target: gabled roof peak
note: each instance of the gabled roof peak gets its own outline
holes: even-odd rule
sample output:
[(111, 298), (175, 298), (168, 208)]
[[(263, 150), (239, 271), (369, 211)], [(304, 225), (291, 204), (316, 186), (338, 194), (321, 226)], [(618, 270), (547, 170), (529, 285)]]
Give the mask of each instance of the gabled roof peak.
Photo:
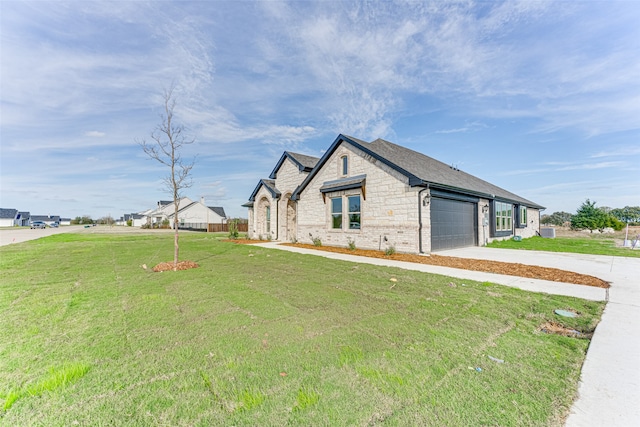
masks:
[(276, 179), (277, 172), (280, 168), (286, 159), (288, 159), (297, 166), (300, 172), (310, 172), (315, 166), (320, 158), (303, 154), (295, 153), (288, 151), (284, 151), (284, 152), (269, 176), (270, 179)]

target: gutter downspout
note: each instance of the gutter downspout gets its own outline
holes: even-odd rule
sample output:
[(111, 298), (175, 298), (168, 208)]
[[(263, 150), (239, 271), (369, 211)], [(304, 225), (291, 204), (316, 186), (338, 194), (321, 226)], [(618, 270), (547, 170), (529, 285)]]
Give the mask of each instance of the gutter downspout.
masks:
[(419, 225), (419, 252), (420, 254), (424, 253), (423, 249), (422, 234), (423, 225), (422, 220), (422, 201), (421, 194), (425, 191), (429, 190), (429, 184), (427, 184), (427, 187), (422, 189), (418, 193), (418, 203)]
[(276, 200), (276, 232), (275, 239), (273, 240), (278, 241), (280, 223), (279, 222), (279, 208), (280, 198), (279, 198), (277, 199)]

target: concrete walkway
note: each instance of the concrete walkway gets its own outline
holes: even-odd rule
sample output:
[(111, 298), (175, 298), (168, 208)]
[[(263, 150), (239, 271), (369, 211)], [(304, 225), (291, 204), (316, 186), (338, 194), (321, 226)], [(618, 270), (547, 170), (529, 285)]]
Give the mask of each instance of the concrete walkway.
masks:
[(590, 345), (582, 371), (578, 390), (579, 397), (572, 407), (565, 427), (602, 426), (640, 426), (640, 258), (629, 258), (606, 256), (512, 250), (474, 247), (438, 252), (438, 255), (511, 262), (557, 268), (595, 276), (612, 283), (608, 291), (598, 288), (443, 267), (325, 252), (280, 245), (274, 241), (260, 246), (348, 261), (408, 269), (472, 280), (492, 282), (531, 291), (570, 296), (591, 300), (608, 300), (607, 305)]

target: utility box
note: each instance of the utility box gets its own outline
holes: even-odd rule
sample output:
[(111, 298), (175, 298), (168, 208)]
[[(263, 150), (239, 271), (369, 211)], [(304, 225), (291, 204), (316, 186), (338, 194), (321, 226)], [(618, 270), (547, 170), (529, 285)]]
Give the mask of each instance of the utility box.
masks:
[(540, 229), (540, 233), (541, 237), (546, 238), (555, 238), (556, 236), (555, 232), (555, 228), (549, 227), (543, 227)]

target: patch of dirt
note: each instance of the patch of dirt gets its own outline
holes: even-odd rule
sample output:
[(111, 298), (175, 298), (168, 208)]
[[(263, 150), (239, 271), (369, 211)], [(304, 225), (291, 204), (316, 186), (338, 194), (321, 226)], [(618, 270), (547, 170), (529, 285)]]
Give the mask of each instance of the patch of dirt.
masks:
[(222, 241), (229, 242), (240, 244), (255, 244), (264, 243), (268, 243), (271, 241), (262, 240), (242, 239), (226, 239)]
[(545, 333), (552, 334), (560, 335), (570, 337), (574, 337), (585, 338), (590, 339), (593, 335), (593, 333), (583, 333), (574, 329), (568, 328), (556, 322), (548, 321), (540, 326), (539, 330)]
[(397, 254), (387, 255), (381, 251), (357, 249), (353, 250), (341, 247), (317, 246), (299, 243), (293, 244), (286, 243), (282, 245), (353, 255), (395, 260), (448, 267), (454, 268), (530, 278), (567, 283), (591, 286), (602, 288), (610, 288), (609, 283), (596, 277), (553, 268), (527, 265), (518, 263), (512, 263), (434, 255), (426, 256), (411, 254)]
[(154, 266), (152, 270), (155, 272), (173, 271), (177, 271), (186, 270), (200, 267), (197, 263), (190, 261), (179, 261), (174, 269), (174, 264), (171, 260), (171, 262), (164, 262)]
[(636, 239), (640, 234), (640, 226), (629, 226), (627, 231), (626, 225), (622, 230), (616, 231), (613, 233), (601, 233), (597, 232), (591, 233), (587, 230), (573, 230), (569, 227), (554, 226), (556, 233), (556, 237), (582, 238), (601, 239), (613, 239), (618, 247), (622, 247), (625, 237), (632, 241)]

